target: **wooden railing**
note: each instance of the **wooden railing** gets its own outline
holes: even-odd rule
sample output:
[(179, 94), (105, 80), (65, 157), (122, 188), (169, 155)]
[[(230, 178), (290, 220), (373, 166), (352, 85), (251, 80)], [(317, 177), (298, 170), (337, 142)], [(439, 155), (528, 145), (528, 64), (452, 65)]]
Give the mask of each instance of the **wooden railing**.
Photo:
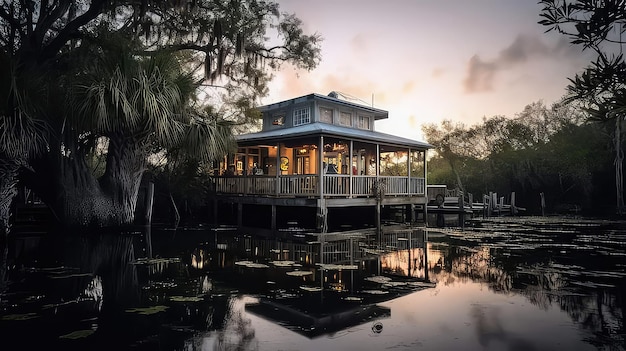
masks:
[[(319, 175), (283, 175), (279, 176), (215, 177), (213, 183), (215, 192), (222, 194), (259, 195), (268, 196), (307, 196), (319, 196)], [(324, 175), (323, 184), (325, 197), (360, 197), (373, 196), (375, 186), (380, 185), (383, 195), (392, 196), (425, 195), (425, 183), (424, 178), (419, 178), (396, 176), (373, 176), (339, 175)]]

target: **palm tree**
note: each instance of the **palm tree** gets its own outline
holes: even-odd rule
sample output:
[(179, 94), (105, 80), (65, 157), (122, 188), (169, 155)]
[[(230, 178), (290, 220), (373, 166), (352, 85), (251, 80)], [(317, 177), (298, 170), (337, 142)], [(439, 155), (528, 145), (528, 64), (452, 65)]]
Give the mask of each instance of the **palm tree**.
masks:
[[(50, 188), (58, 191), (48, 196), (49, 202), (66, 225), (117, 225), (132, 224), (140, 183), (147, 164), (149, 155), (158, 151), (184, 147), (191, 148), (197, 157), (210, 160), (219, 157), (228, 152), (232, 139), (227, 125), (209, 122), (203, 115), (195, 112), (194, 102), (197, 85), (190, 74), (186, 73), (177, 56), (170, 54), (161, 54), (145, 58), (133, 57), (130, 50), (119, 47), (108, 47), (100, 59), (79, 70), (76, 75), (66, 82), (69, 95), (68, 111), (61, 127), (57, 145), (51, 147), (48, 157), (55, 161), (46, 165), (53, 165), (59, 186)], [(98, 154), (104, 155), (106, 161), (103, 174), (98, 176), (90, 166), (88, 160)], [(45, 167), (37, 170), (49, 172), (49, 168)]]
[(28, 92), (34, 93), (41, 89), (40, 80), (35, 77), (20, 77), (26, 79), (19, 79), (19, 71), (16, 66), (7, 55), (0, 54), (0, 98), (4, 103), (0, 105), (0, 291), (4, 290), (8, 253), (8, 237), (10, 233), (10, 220), (12, 204), (18, 192), (18, 173), (21, 167), (28, 167), (28, 161), (30, 157), (41, 152), (46, 144), (46, 126), (42, 121), (32, 117), (40, 113), (42, 108), (29, 99)]

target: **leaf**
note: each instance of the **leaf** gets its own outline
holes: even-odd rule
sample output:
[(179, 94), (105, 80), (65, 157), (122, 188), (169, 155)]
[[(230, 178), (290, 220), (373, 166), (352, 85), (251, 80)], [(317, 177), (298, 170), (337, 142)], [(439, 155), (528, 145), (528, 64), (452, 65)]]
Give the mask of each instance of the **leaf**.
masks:
[(88, 330), (79, 330), (71, 332), (71, 333), (60, 336), (58, 337), (61, 339), (74, 339), (72, 340), (85, 338), (94, 334), (96, 332), (95, 331), (91, 329), (86, 329)]
[(163, 312), (167, 310), (169, 306), (158, 305), (154, 306), (142, 308), (135, 308), (127, 309), (126, 312), (129, 313), (136, 313), (142, 315), (151, 315)]

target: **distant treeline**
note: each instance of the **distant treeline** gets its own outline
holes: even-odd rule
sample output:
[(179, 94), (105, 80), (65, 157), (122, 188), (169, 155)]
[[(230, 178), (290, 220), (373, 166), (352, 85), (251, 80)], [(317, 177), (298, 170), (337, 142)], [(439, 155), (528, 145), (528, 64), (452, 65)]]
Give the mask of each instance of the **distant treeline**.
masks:
[(609, 215), (615, 213), (616, 205), (615, 128), (615, 123), (588, 122), (582, 110), (573, 105), (556, 104), (548, 108), (540, 101), (529, 105), (512, 119), (499, 116), (483, 118), (482, 123), (470, 126), (446, 120), (439, 125), (431, 124), (422, 127), (426, 140), (435, 146), (428, 168), (428, 184), (445, 184), (450, 188), (458, 188), (472, 194), (475, 201), (481, 201), (483, 193), (496, 192), (503, 197), (515, 192), (517, 205), (527, 208), (526, 214), (541, 214), (540, 194), (544, 193), (547, 213), (579, 213), (593, 215)]

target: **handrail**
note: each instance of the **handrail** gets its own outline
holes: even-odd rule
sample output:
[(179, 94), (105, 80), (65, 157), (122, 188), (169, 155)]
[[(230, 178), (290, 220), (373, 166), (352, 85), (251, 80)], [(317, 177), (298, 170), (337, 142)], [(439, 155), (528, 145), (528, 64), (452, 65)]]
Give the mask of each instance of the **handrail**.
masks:
[[(319, 196), (319, 175), (288, 175), (270, 176), (260, 175), (258, 176), (225, 176), (213, 177), (213, 188), (216, 193), (261, 196), (284, 196), (307, 197)], [(377, 181), (382, 185), (384, 196), (400, 196), (425, 195), (425, 178), (398, 176), (368, 176), (335, 174), (331, 175), (327, 174), (324, 177), (324, 197), (367, 197), (374, 196), (373, 189)]]

